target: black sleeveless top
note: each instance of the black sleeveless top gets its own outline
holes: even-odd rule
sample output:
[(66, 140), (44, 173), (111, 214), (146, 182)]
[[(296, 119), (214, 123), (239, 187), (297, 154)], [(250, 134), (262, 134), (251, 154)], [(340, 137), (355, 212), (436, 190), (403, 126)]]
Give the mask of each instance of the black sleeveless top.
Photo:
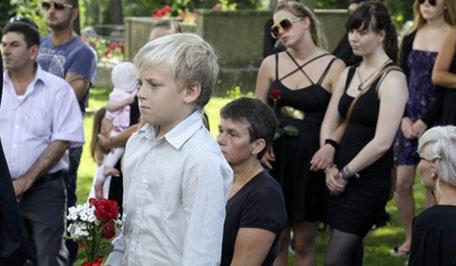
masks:
[[(321, 124), (332, 93), (325, 90), (321, 85), (325, 78), (331, 66), (337, 58), (335, 56), (329, 63), (316, 83), (311, 79), (303, 69), (307, 65), (322, 57), (331, 55), (326, 53), (313, 58), (301, 65), (300, 66), (287, 50), (286, 51), (287, 54), (296, 65), (297, 69), (280, 78), (278, 72), (279, 59), (278, 54), (275, 55), (276, 65), (275, 73), (276, 79), (270, 84), (269, 99), (269, 103), (273, 106), (271, 94), (274, 89), (279, 89), (281, 93), (281, 97), (276, 104), (275, 110), (279, 120), (283, 117), (279, 110), (284, 106), (290, 106), (303, 112), (304, 112), (304, 120), (316, 122)], [(301, 71), (306, 78), (310, 81), (311, 85), (295, 90), (290, 89), (282, 83), (283, 80), (297, 72), (297, 71)]]
[[(353, 108), (352, 114), (349, 121), (336, 156), (335, 161), (339, 167), (343, 167), (351, 161), (359, 152), (363, 147), (374, 138), (379, 114), (380, 104), (380, 100), (378, 96), (377, 89), (382, 78), (380, 77), (374, 81), (364, 94), (359, 97)], [(377, 176), (390, 176), (390, 172), (393, 165), (393, 153), (391, 147), (383, 156), (367, 168), (360, 172), (360, 174), (371, 174)], [(338, 107), (339, 113), (342, 117), (346, 118), (350, 105), (355, 98), (347, 94), (347, 90), (359, 64), (354, 66), (350, 67), (345, 86), (345, 92), (340, 99)], [(384, 67), (392, 65), (390, 64)]]

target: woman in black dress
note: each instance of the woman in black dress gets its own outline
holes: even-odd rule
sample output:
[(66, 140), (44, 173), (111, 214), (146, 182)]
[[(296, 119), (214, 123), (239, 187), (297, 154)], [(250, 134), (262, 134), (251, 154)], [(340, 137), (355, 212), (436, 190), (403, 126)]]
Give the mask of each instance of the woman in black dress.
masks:
[(383, 211), (391, 191), (391, 171), (393, 164), (392, 144), (399, 126), (408, 97), (405, 75), (398, 68), (393, 66), (397, 58), (397, 35), (386, 7), (381, 2), (363, 2), (350, 16), (347, 23), (349, 38), (354, 54), (363, 57), (363, 62), (346, 69), (341, 76), (328, 108), (322, 128), (322, 138), (328, 138), (327, 142), (338, 148), (334, 158), (335, 165), (326, 168), (326, 184), (329, 191), (326, 197), (326, 223), (331, 226), (331, 236), (325, 257), (325, 265), (362, 265), (363, 239), (374, 224), (376, 219)]
[(277, 240), (286, 223), (286, 214), (284, 198), (279, 183), (271, 177), (261, 164), (260, 159), (272, 142), (277, 124), (274, 114), (270, 107), (258, 100), (249, 98), (241, 98), (228, 103), (221, 111), (221, 116), (217, 141), (226, 159), (234, 171), (234, 178), (226, 208), (226, 214), (223, 239), (221, 265), (272, 265), (277, 252)]
[(314, 154), (320, 146), (319, 137), (320, 126), (332, 93), (333, 87), (340, 73), (345, 66), (343, 62), (319, 47), (319, 37), (316, 19), (309, 9), (303, 4), (291, 1), (278, 6), (273, 16), (275, 24), (272, 28), (272, 34), (281, 40), (287, 49), (283, 52), (272, 55), (263, 60), (258, 73), (256, 89), (256, 97), (260, 100), (274, 106), (279, 123), (279, 133), (272, 148), (263, 159), (263, 163), (271, 169), (271, 176), (277, 179), (282, 186), (285, 198), (289, 220), (288, 225), (281, 235), (280, 247), (281, 251), (276, 261), (276, 265), (288, 265), (288, 248), (290, 240), (290, 230), (292, 230), (296, 253), (296, 265), (316, 265), (315, 239), (317, 224), (323, 217), (324, 193), (324, 178), (322, 172), (315, 172), (310, 170), (310, 162)]
[(436, 205), (425, 210), (413, 220), (412, 235), (411, 251), (409, 261), (409, 265), (413, 266), (436, 265), (456, 265), (456, 255), (455, 251), (456, 231), (456, 127), (452, 126), (446, 126), (444, 127), (435, 127), (425, 132), (420, 139), (418, 148), (420, 160), (418, 167), (423, 185), (432, 191), (435, 196), (437, 201)]

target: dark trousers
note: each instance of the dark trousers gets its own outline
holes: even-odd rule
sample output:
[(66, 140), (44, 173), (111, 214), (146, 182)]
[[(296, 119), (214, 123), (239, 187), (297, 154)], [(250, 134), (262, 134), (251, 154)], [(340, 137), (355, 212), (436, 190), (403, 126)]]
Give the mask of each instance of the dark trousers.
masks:
[[(70, 158), (69, 170), (65, 177), (65, 182), (67, 193), (67, 207), (71, 207), (76, 205), (77, 198), (76, 194), (77, 178), (77, 172), (80, 164), (80, 160), (82, 155), (82, 147), (78, 147), (74, 148), (69, 148), (69, 160)], [(78, 245), (77, 242), (70, 240), (66, 240), (65, 243), (67, 249), (69, 253), (69, 265), (73, 265), (77, 258)]]
[(24, 195), (19, 205), (21, 215), (25, 225), (29, 230), (34, 246), (34, 253), (32, 257), (32, 261), (33, 265), (39, 265), (54, 266), (67, 265), (67, 260), (66, 249), (63, 243), (63, 237), (65, 225), (66, 205), (66, 191), (63, 179), (63, 172), (40, 177)]

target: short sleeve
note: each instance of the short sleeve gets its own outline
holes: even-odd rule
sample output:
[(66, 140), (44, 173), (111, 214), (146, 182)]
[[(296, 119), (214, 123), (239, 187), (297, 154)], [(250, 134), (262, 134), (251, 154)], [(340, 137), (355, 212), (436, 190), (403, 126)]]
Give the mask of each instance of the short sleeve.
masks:
[(70, 147), (79, 147), (83, 145), (84, 141), (82, 118), (77, 101), (76, 97), (69, 84), (64, 81), (62, 81), (60, 89), (56, 90), (54, 101), (55, 110), (52, 115), (52, 141), (58, 140), (70, 141)]
[(242, 212), (239, 227), (259, 228), (267, 230), (279, 235), (285, 226), (287, 217), (285, 207), (283, 196), (279, 191), (266, 187), (262, 187), (252, 192), (247, 198), (248, 202)]
[(96, 69), (96, 60), (95, 53), (88, 46), (84, 44), (81, 48), (74, 52), (70, 60), (67, 61), (68, 65), (67, 69), (66, 74), (70, 73), (74, 73), (82, 76), (92, 83), (94, 78)]

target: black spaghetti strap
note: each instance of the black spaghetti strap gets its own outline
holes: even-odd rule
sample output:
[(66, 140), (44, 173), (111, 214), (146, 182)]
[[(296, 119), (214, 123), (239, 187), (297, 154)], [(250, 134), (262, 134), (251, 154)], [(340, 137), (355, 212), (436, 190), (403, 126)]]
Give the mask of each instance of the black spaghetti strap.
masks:
[(326, 53), (315, 57), (305, 62), (304, 64), (300, 65), (299, 64), (292, 56), (288, 51), (285, 51), (287, 54), (296, 65), (297, 67), (298, 68), (294, 70), (287, 74), (278, 80), (282, 80), (290, 76), (298, 71), (301, 71), (311, 83), (312, 85), (316, 85), (315, 84), (313, 81), (303, 69), (305, 66), (318, 59), (322, 57), (330, 55), (329, 53)]
[(275, 65), (276, 63), (275, 68), (275, 72), (276, 80), (280, 79), (279, 78), (278, 73), (278, 62), (279, 64), (278, 59), (278, 53), (275, 53)]
[[(381, 84), (389, 72), (394, 71), (399, 69), (392, 69), (386, 72), (375, 80), (371, 85), (370, 87), (375, 87), (378, 91), (378, 88)], [(395, 64), (396, 63), (392, 62), (383, 67), (382, 70), (388, 67), (395, 65)]]
[(349, 69), (346, 80), (345, 86), (345, 90), (346, 92), (348, 88), (355, 73), (356, 69), (359, 65), (360, 64), (355, 64), (357, 65), (350, 66)]
[(317, 83), (318, 85), (322, 85), (321, 84), (325, 78), (327, 74), (329, 71), (329, 70), (334, 62), (335, 62), (337, 58), (335, 56), (328, 64)]

